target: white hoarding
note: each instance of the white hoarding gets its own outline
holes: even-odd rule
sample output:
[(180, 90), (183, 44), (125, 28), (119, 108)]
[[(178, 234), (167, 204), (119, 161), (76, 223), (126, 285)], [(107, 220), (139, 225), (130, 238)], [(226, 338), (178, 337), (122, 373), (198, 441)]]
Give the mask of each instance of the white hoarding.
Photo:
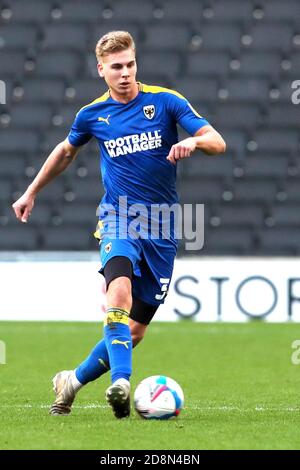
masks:
[[(165, 304), (160, 307), (154, 319), (164, 321), (175, 321), (183, 318), (206, 322), (222, 321), (235, 322), (243, 322), (253, 318), (263, 318), (267, 321), (282, 322), (290, 320), (300, 322), (300, 260), (285, 258), (190, 258), (176, 260), (173, 277)], [(1, 287), (0, 320), (53, 320), (76, 321), (102, 321), (105, 307), (104, 283), (102, 276), (98, 274), (99, 263), (93, 259), (92, 261), (44, 261), (0, 262), (0, 279)]]

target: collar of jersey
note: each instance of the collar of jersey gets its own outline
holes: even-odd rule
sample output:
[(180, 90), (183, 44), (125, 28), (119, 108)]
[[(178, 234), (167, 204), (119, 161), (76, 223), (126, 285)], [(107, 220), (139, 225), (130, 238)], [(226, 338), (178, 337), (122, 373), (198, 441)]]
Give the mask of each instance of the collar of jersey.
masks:
[(136, 97), (128, 102), (129, 103), (122, 103), (118, 101), (113, 99), (110, 93), (110, 89), (108, 90), (110, 99), (115, 103), (126, 106), (130, 104), (134, 103), (140, 99), (141, 95), (141, 91), (143, 91), (143, 84), (141, 82), (137, 81), (138, 87), (138, 93)]

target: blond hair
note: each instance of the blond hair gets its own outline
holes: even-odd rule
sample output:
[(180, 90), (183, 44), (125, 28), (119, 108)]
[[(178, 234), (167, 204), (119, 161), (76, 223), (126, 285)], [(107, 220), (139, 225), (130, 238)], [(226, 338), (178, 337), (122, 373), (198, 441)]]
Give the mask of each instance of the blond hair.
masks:
[(113, 53), (122, 51), (131, 48), (135, 51), (135, 44), (133, 39), (129, 32), (125, 31), (111, 31), (100, 38), (96, 45), (95, 51), (96, 57), (98, 62), (100, 62), (103, 56)]

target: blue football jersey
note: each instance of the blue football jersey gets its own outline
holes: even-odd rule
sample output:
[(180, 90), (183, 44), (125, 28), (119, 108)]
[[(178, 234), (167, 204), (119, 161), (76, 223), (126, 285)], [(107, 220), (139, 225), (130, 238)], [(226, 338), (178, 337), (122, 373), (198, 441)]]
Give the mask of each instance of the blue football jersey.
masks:
[(172, 146), (178, 142), (177, 123), (192, 136), (203, 126), (209, 124), (205, 119), (198, 114), (184, 97), (175, 91), (157, 86), (151, 86), (139, 83), (139, 93), (134, 99), (125, 104), (115, 101), (110, 95), (109, 91), (91, 103), (83, 107), (77, 114), (68, 137), (69, 142), (75, 147), (84, 145), (94, 136), (97, 140), (100, 148), (102, 177), (105, 193), (102, 199), (101, 204), (111, 204), (117, 208), (120, 196), (126, 196), (128, 205), (141, 203), (147, 206), (151, 204), (166, 204), (171, 205), (178, 201), (176, 190), (176, 166), (166, 159)]

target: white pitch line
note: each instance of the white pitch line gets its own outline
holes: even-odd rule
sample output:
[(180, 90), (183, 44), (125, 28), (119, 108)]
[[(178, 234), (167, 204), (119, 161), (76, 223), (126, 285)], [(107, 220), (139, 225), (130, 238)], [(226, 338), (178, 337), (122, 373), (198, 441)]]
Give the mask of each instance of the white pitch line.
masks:
[[(300, 406), (272, 406), (256, 405), (252, 407), (243, 408), (241, 407), (230, 405), (215, 406), (207, 405), (187, 405), (185, 409), (187, 411), (191, 410), (195, 411), (204, 412), (211, 412), (222, 411), (227, 413), (234, 412), (246, 413), (255, 412), (290, 412), (300, 412)], [(16, 405), (10, 404), (0, 404), (0, 409), (6, 408), (27, 409), (48, 409), (52, 404), (42, 404), (38, 405), (34, 404), (26, 404), (20, 404)], [(106, 409), (110, 407), (105, 404), (90, 403), (92, 404), (80, 405), (73, 405), (73, 409)]]
[[(29, 404), (23, 404), (25, 405), (20, 404), (18, 405), (0, 404), (0, 408), (15, 408), (22, 409), (26, 408), (31, 409), (37, 409), (35, 408), (41, 409), (50, 408), (51, 404), (47, 404), (35, 405)], [(72, 409), (73, 408), (80, 409), (98, 409), (96, 408), (102, 409), (109, 408), (109, 406), (108, 405), (96, 404), (89, 404), (85, 405), (73, 405)]]
[(255, 405), (252, 407), (243, 408), (243, 407), (231, 405), (214, 406), (208, 405), (192, 405), (185, 408), (194, 410), (205, 411), (223, 411), (228, 412), (232, 411), (245, 412), (251, 412), (255, 411), (259, 412), (278, 411), (276, 412), (287, 411), (300, 411), (300, 406), (275, 406)]

